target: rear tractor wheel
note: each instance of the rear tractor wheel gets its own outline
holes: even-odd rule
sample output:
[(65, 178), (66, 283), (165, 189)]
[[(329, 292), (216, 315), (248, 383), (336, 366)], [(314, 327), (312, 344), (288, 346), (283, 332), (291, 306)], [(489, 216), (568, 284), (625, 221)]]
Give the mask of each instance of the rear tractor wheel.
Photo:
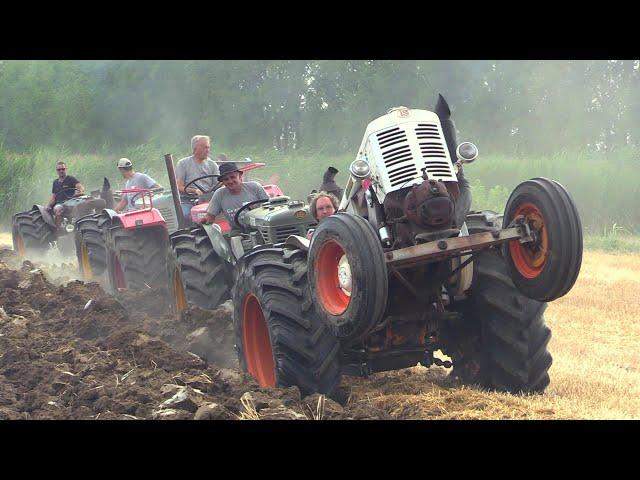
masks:
[(339, 343), (317, 314), (308, 289), (306, 252), (299, 250), (269, 247), (248, 254), (240, 268), (233, 291), (234, 323), (237, 350), (241, 368), (254, 377), (262, 387), (285, 387), (295, 385), (299, 387), (303, 395), (317, 392), (332, 395), (336, 393), (340, 382)]
[(477, 383), (487, 388), (514, 393), (542, 393), (550, 382), (548, 371), (552, 363), (552, 358), (547, 348), (551, 333), (544, 320), (544, 313), (547, 304), (525, 297), (515, 286), (508, 273), (507, 263), (500, 251), (490, 250), (479, 255), (474, 261), (473, 283), (462, 310), (464, 323), (447, 333), (448, 338), (446, 352), (453, 359), (453, 374), (466, 383)]
[(106, 229), (109, 224), (109, 220), (108, 216), (101, 214), (93, 214), (80, 218), (75, 225), (75, 246), (80, 272), (84, 281), (91, 281), (105, 272), (107, 268), (106, 239)]
[(13, 219), (12, 232), (13, 247), (20, 257), (24, 257), (34, 254), (43, 254), (47, 252), (50, 247), (50, 243), (54, 242), (56, 238), (54, 229), (46, 223), (42, 215), (38, 209), (33, 210), (16, 214)]
[(171, 235), (167, 262), (169, 285), (173, 305), (176, 312), (180, 313), (190, 304), (194, 304), (202, 308), (214, 309), (230, 298), (230, 291), (231, 275), (227, 270), (226, 265), (213, 248), (211, 241), (203, 227), (199, 226), (190, 229), (180, 230)]
[(167, 269), (166, 265), (167, 255), (167, 240), (166, 231), (161, 228), (133, 229), (126, 229), (119, 223), (109, 229), (107, 240), (107, 268), (110, 288), (115, 293), (123, 289), (136, 290), (143, 290), (147, 288), (166, 288), (166, 282)]

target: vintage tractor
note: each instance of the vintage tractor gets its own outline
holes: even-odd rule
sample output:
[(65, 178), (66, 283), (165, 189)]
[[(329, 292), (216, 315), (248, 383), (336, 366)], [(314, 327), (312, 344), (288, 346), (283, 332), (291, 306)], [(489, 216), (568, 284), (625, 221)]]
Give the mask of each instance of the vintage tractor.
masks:
[[(369, 123), (351, 170), (338, 213), (326, 218), (316, 229), (310, 242), (292, 236), (282, 244), (254, 249), (239, 260), (233, 295), (236, 344), (241, 366), (266, 387), (297, 385), (305, 392), (335, 393), (342, 374), (362, 375), (417, 365), (453, 367), (452, 373), (462, 381), (508, 392), (542, 392), (547, 387), (552, 359), (547, 349), (551, 333), (543, 318), (546, 303), (567, 294), (576, 281), (582, 260), (582, 232), (579, 214), (568, 192), (558, 182), (538, 177), (516, 186), (508, 200), (504, 216), (489, 212), (470, 212), (468, 182), (463, 182), (462, 165), (476, 160), (478, 149), (468, 141), (456, 147), (455, 130), (446, 101), (440, 96), (434, 112), (400, 107)], [(437, 351), (450, 357), (450, 361), (433, 356)]]
[[(214, 309), (230, 297), (236, 263), (246, 252), (265, 244), (281, 243), (291, 235), (305, 235), (308, 229), (317, 225), (304, 202), (292, 200), (283, 194), (278, 186), (269, 184), (263, 186), (271, 198), (248, 203), (235, 214), (235, 223), (240, 225), (240, 230), (232, 232), (228, 222), (222, 217), (217, 218), (213, 225), (202, 224), (208, 204), (194, 206), (191, 212), (193, 225), (177, 230), (169, 236), (170, 249), (167, 262), (169, 285), (173, 305), (178, 313), (184, 310), (190, 303), (204, 308)], [(240, 167), (244, 172), (263, 166), (265, 164), (253, 164)]]
[[(61, 253), (66, 254), (73, 251), (73, 233), (77, 227), (77, 221), (84, 216), (100, 211), (105, 208), (113, 208), (114, 199), (109, 182), (105, 177), (101, 190), (92, 191), (90, 195), (77, 196), (62, 203), (64, 208), (62, 222), (59, 226), (56, 226), (52, 213), (44, 205), (34, 205), (31, 210), (15, 214), (12, 219), (12, 228), (13, 246), (20, 256), (45, 254), (52, 247), (58, 247)], [(60, 191), (57, 195), (62, 195), (69, 190), (76, 191), (73, 186)]]
[[(127, 284), (129, 288), (144, 288), (144, 283), (148, 286), (149, 282), (133, 280), (125, 282), (124, 269), (130, 269), (129, 277), (138, 276), (137, 272), (147, 272), (146, 267), (139, 262), (147, 263), (150, 268), (151, 283), (158, 285), (157, 279), (160, 271), (164, 276), (164, 258), (158, 260), (157, 252), (163, 252), (166, 245), (158, 239), (176, 231), (180, 220), (174, 207), (173, 192), (162, 189), (153, 190), (133, 189), (125, 191), (115, 191), (116, 195), (127, 193), (133, 194), (137, 212), (127, 212), (123, 214), (107, 209), (80, 218), (76, 224), (76, 250), (80, 272), (85, 280), (90, 281), (103, 274), (107, 274), (107, 282), (112, 291), (116, 292)], [(129, 251), (138, 252), (130, 242), (146, 242), (150, 236), (153, 240), (150, 248), (139, 255), (132, 254), (132, 258), (127, 259), (128, 254), (111, 252), (110, 256), (120, 260), (110, 262), (107, 254), (108, 231), (115, 226), (128, 232), (115, 232), (111, 239), (113, 248), (119, 250), (115, 243), (129, 244)], [(180, 200), (186, 199), (194, 203), (191, 217), (186, 223), (200, 223), (204, 218), (204, 213), (215, 188), (201, 197), (180, 194)], [(266, 165), (249, 161), (240, 168), (247, 171)], [(268, 185), (264, 187), (271, 194), (281, 193), (276, 185)], [(196, 185), (198, 181), (213, 176), (205, 175), (190, 182), (187, 186)], [(157, 214), (164, 220), (164, 226), (158, 231)], [(223, 219), (219, 223), (224, 232), (230, 229)], [(123, 267), (123, 263), (133, 262), (135, 266)], [(115, 270), (109, 273), (107, 269), (109, 262)], [(129, 222), (131, 218), (137, 219), (139, 224)], [(116, 243), (116, 237), (121, 238)], [(117, 273), (119, 267), (122, 273)], [(128, 238), (122, 241), (123, 236)]]

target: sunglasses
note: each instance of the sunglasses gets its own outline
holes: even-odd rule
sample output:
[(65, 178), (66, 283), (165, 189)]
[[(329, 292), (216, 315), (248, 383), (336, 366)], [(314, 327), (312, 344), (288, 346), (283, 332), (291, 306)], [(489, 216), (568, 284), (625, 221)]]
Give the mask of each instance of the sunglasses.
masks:
[(58, 168), (55, 170), (60, 171), (64, 171), (67, 169), (65, 168)]

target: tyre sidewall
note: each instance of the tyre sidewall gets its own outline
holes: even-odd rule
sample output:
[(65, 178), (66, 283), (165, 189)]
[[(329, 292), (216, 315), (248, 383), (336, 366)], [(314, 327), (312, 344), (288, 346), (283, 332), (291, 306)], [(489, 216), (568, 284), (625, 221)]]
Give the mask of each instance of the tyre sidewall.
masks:
[(504, 216), (506, 226), (512, 221), (515, 213), (519, 206), (525, 203), (532, 203), (539, 209), (543, 217), (548, 243), (548, 255), (541, 272), (534, 278), (529, 279), (523, 276), (517, 268), (510, 253), (509, 243), (505, 243), (503, 247), (503, 254), (506, 260), (508, 269), (514, 283), (521, 292), (531, 298), (541, 301), (549, 301), (566, 293), (573, 283), (567, 286), (567, 275), (571, 274), (574, 280), (577, 276), (576, 267), (579, 271), (578, 256), (574, 244), (578, 234), (581, 243), (581, 231), (578, 217), (566, 210), (570, 207), (562, 196), (559, 184), (546, 179), (541, 178), (525, 182), (517, 187), (508, 200)]
[[(347, 340), (355, 340), (362, 337), (381, 320), (386, 304), (388, 292), (387, 271), (382, 248), (375, 232), (365, 219), (348, 213), (340, 213), (327, 218), (315, 231), (310, 245), (309, 256), (309, 283), (312, 296), (318, 305), (318, 312), (337, 337)], [(321, 247), (329, 241), (336, 241), (344, 251), (350, 266), (352, 286), (350, 301), (347, 309), (339, 315), (334, 315), (326, 311), (318, 301), (319, 294), (317, 285), (321, 271), (317, 264), (317, 257)], [(360, 224), (357, 230), (352, 230), (344, 220), (350, 220), (354, 226)]]

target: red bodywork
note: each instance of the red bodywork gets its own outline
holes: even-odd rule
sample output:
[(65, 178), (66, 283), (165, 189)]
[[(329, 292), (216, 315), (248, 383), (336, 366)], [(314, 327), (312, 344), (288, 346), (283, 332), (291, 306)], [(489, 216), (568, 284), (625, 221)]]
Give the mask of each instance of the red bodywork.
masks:
[(120, 221), (125, 229), (131, 229), (139, 227), (143, 227), (162, 226), (166, 231), (166, 222), (158, 210), (153, 208), (152, 201), (153, 192), (148, 189), (143, 189), (136, 188), (121, 190), (115, 193), (130, 194), (140, 193), (143, 200), (143, 206), (141, 209), (129, 211), (116, 216)]
[[(122, 190), (117, 192), (122, 194), (131, 193), (141, 193), (143, 201), (143, 208), (117, 215), (125, 229), (129, 229), (143, 226), (148, 227), (160, 225), (166, 229), (166, 222), (158, 210), (153, 208), (152, 203), (152, 190), (135, 188)], [(206, 211), (208, 207), (208, 202), (196, 205), (191, 209), (191, 220), (195, 223), (204, 223)], [(284, 195), (282, 191), (277, 185), (269, 184), (263, 186), (270, 198)], [(223, 233), (227, 233), (231, 230), (229, 222), (222, 215), (213, 222), (219, 225)], [(244, 172), (264, 167), (266, 163), (253, 163), (241, 166), (240, 170)]]

